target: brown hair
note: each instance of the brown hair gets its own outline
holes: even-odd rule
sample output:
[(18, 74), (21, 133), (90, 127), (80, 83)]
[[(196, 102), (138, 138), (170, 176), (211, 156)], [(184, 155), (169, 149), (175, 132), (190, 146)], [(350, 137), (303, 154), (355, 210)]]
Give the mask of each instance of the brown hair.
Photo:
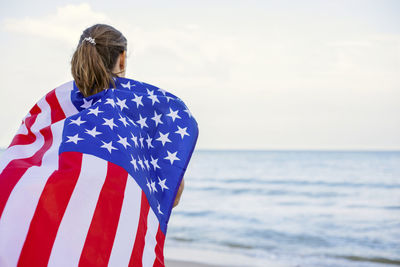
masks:
[(81, 93), (86, 97), (97, 93), (105, 89), (110, 87), (111, 83), (115, 87), (114, 81), (112, 78), (116, 75), (111, 72), (117, 61), (119, 55), (127, 50), (127, 41), (121, 32), (111, 26), (103, 24), (96, 24), (84, 30), (80, 38), (77, 48), (72, 57), (71, 64), (71, 72), (77, 86)]

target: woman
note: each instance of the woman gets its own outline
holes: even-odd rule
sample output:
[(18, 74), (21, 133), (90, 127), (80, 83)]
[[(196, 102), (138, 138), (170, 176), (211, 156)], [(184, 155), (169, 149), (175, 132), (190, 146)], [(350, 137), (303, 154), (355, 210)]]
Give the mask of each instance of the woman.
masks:
[(84, 30), (71, 62), (71, 68), (74, 81), (66, 83), (51, 91), (31, 109), (9, 147), (4, 153), (0, 162), (0, 266), (106, 266), (164, 266), (163, 247), (169, 217), (172, 209), (179, 201), (183, 188), (183, 176), (197, 140), (198, 132), (197, 123), (181, 100), (168, 92), (149, 84), (125, 78), (127, 40), (119, 31), (108, 25), (98, 24)]

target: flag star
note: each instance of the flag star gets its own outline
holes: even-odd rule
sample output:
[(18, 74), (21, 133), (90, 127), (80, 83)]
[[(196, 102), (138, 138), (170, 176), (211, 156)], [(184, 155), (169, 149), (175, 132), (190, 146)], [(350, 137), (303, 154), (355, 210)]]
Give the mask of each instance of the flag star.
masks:
[(167, 102), (168, 102), (174, 98), (167, 96), (166, 95)]
[(152, 105), (156, 104), (155, 103), (155, 102), (160, 103), (156, 95), (155, 96), (153, 92), (155, 91), (150, 91), (150, 90), (146, 88), (147, 89), (147, 93), (149, 94), (148, 98), (152, 100)]
[(99, 113), (103, 113), (103, 111), (99, 110), (99, 107), (95, 107), (97, 108), (93, 108), (89, 109), (88, 115), (91, 114), (95, 114), (93, 115), (98, 116)]
[(151, 155), (151, 161), (150, 162), (153, 166), (155, 172), (157, 168), (158, 168), (162, 169), (158, 166), (157, 161), (158, 163), (158, 158), (153, 158)]
[(192, 113), (187, 109), (184, 110), (188, 115), (190, 119), (192, 117)]
[(142, 118), (142, 117), (139, 113), (140, 119), (137, 121), (135, 121), (139, 124), (140, 124), (141, 129), (143, 129), (143, 127), (148, 127), (148, 124), (147, 126), (146, 121), (147, 117)]
[(139, 134), (139, 141), (141, 145), (141, 148), (144, 148), (143, 142), (144, 138), (140, 135), (142, 134)]
[(143, 96), (138, 96), (135, 94), (134, 93), (135, 98), (131, 100), (133, 101), (137, 104), (137, 108), (139, 108), (140, 105), (143, 106), (142, 99)]
[(146, 185), (149, 189), (150, 195), (152, 193), (152, 189), (151, 185), (146, 177), (147, 184), (146, 182)]
[(109, 152), (110, 153), (113, 151), (111, 150), (116, 150), (118, 149), (112, 146), (112, 141), (111, 141), (108, 143), (107, 143), (103, 141), (102, 140), (103, 146), (102, 144), (101, 148), (106, 148)]
[(155, 183), (154, 181), (151, 181), (151, 185), (153, 193), (154, 192), (158, 192), (156, 188)]
[(138, 159), (138, 163), (141, 167), (143, 171), (145, 168), (143, 164), (143, 162), (138, 156), (139, 161)]
[(75, 124), (79, 126), (87, 121), (83, 121), (82, 122), (81, 117), (79, 117), (75, 120), (71, 119), (70, 125), (71, 124)]
[(129, 81), (125, 84), (121, 83), (121, 85), (122, 87), (130, 89), (131, 88), (130, 81)]
[(158, 178), (159, 182), (158, 183), (162, 190), (163, 192), (165, 188), (166, 189), (168, 190), (169, 188), (165, 185), (166, 181), (166, 179), (161, 180), (159, 176)]
[(119, 127), (114, 123), (113, 119), (114, 120), (113, 118), (109, 119), (103, 118), (105, 122), (101, 125), (106, 125), (110, 127), (111, 129), (112, 131), (113, 129), (113, 127)]
[(115, 107), (115, 102), (112, 98), (108, 98), (107, 97), (106, 102), (105, 104), (109, 104), (113, 107)]
[(125, 104), (126, 100), (127, 99), (120, 100), (117, 96), (117, 101), (116, 106), (117, 104), (120, 108), (122, 112), (123, 108), (129, 109), (127, 105)]
[(135, 122), (131, 119), (129, 117), (128, 120), (133, 126), (136, 126)]
[(156, 110), (155, 112), (154, 110), (154, 117), (150, 118), (155, 121), (156, 126), (157, 128), (158, 124), (163, 124), (163, 121), (162, 123), (161, 118), (162, 114), (157, 114)]
[(66, 143), (71, 142), (75, 143), (76, 145), (78, 141), (83, 140), (85, 139), (79, 137), (77, 133), (76, 135), (72, 136), (65, 136), (69, 139), (66, 141)]
[(164, 134), (160, 132), (159, 131), (160, 137), (155, 140), (162, 142), (163, 147), (166, 144), (164, 143), (171, 142), (171, 141), (168, 137), (169, 133)]
[(123, 145), (126, 150), (127, 146), (131, 146), (127, 141), (127, 137), (122, 138), (119, 134), (118, 136), (119, 137), (119, 141), (117, 141), (117, 142)]
[(95, 136), (101, 134), (101, 132), (96, 131), (96, 126), (91, 130), (85, 129), (85, 133), (86, 133), (92, 136), (93, 137), (97, 137)]
[(122, 122), (125, 128), (128, 124), (128, 123), (126, 119), (126, 117), (122, 117), (120, 114), (120, 118), (118, 120)]
[(134, 167), (134, 171), (138, 170), (138, 168), (137, 163), (135, 158), (131, 155), (132, 160), (130, 162), (133, 166)]
[(157, 208), (158, 209), (158, 213), (163, 215), (163, 212), (161, 212), (161, 208), (159, 202)]
[(172, 165), (175, 160), (181, 160), (176, 156), (177, 152), (177, 151), (173, 153), (170, 153), (168, 150), (167, 152), (168, 156), (163, 159), (165, 159), (169, 160), (171, 164)]
[(187, 127), (183, 128), (181, 128), (178, 126), (177, 125), (178, 129), (175, 133), (178, 134), (180, 134), (182, 139), (183, 139), (185, 135), (190, 136), (187, 132)]
[(166, 95), (166, 91), (160, 88), (156, 89), (161, 92), (165, 97)]
[(132, 132), (131, 135), (132, 136), (131, 139), (134, 143), (136, 148), (137, 147), (138, 147), (137, 137), (135, 135), (134, 136)]
[(153, 148), (154, 148), (154, 147), (151, 142), (152, 142), (153, 139), (148, 135), (147, 139), (146, 140), (148, 147), (148, 149)]
[(92, 104), (93, 99), (92, 99), (88, 101), (84, 98), (83, 99), (84, 103), (79, 107), (84, 108), (89, 108)]
[(149, 162), (143, 155), (144, 163), (145, 165), (147, 170), (151, 169), (150, 168)]
[(178, 114), (179, 110), (177, 110), (173, 111), (171, 107), (170, 109), (170, 113), (166, 115), (170, 117), (171, 117), (173, 122), (174, 122), (176, 118), (181, 119), (181, 118)]

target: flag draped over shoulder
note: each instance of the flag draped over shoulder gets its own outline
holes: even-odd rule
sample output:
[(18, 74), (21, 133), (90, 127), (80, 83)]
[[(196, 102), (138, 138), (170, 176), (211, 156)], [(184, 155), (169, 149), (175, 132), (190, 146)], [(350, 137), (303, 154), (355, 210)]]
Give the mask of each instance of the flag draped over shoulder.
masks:
[(51, 91), (35, 105), (24, 119), (18, 132), (0, 160), (0, 266), (105, 266), (164, 266), (163, 249), (167, 226), (176, 194), (194, 148), (198, 134), (197, 124), (190, 112), (179, 98), (157, 87), (130, 79), (115, 78), (116, 89), (108, 89), (84, 99), (74, 82), (69, 82)]

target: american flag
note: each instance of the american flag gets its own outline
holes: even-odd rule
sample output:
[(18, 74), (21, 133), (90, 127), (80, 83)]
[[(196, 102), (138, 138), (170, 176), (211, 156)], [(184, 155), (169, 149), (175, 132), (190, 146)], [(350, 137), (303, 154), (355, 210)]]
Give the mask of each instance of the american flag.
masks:
[(198, 132), (197, 123), (183, 102), (172, 94), (152, 85), (125, 78), (115, 78), (116, 88), (107, 89), (85, 99), (72, 81), (64, 84), (50, 92), (33, 107), (24, 119), (18, 132), (0, 159), (0, 266), (164, 266), (163, 249), (167, 226), (176, 194), (197, 140)]

